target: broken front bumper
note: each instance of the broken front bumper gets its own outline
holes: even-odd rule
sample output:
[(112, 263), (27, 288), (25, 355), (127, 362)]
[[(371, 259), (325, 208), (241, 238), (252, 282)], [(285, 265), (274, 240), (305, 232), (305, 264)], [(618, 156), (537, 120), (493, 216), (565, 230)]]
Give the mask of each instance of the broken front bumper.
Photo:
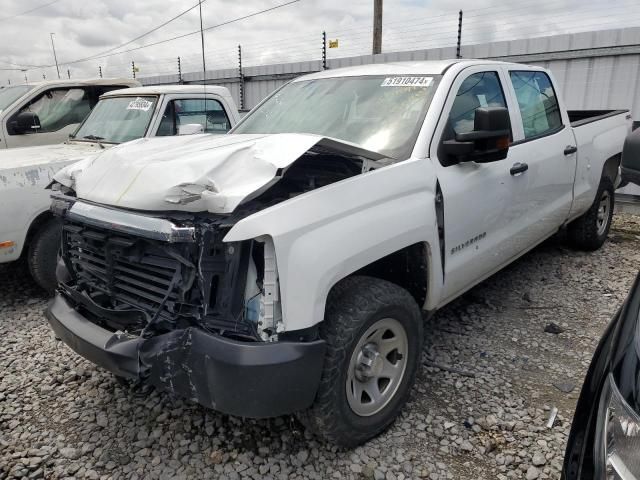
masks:
[(208, 333), (200, 329), (191, 327), (147, 338), (114, 333), (91, 322), (72, 307), (68, 300), (59, 293), (51, 301), (47, 310), (47, 317), (56, 335), (80, 355), (117, 375), (149, 382), (158, 388), (189, 398), (203, 405), (228, 414), (256, 418), (276, 416), (306, 409), (313, 403), (320, 378), (325, 350), (324, 341), (300, 342), (241, 342)]

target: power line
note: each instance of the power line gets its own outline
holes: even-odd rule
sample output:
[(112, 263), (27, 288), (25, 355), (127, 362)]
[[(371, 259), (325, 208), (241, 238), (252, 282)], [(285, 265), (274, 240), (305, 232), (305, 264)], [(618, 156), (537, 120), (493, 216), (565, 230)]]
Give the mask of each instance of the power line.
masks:
[[(104, 51), (94, 55), (73, 62), (77, 63), (81, 61), (86, 61), (97, 58), (102, 58), (101, 55), (108, 53), (121, 48), (134, 42), (157, 31), (172, 22), (180, 18), (199, 6), (199, 3), (197, 3), (191, 7), (150, 30), (128, 41)], [(202, 0), (203, 4), (206, 0)]]
[[(165, 39), (118, 52), (113, 52), (105, 54), (64, 62), (64, 65), (68, 65), (85, 62), (91, 60), (95, 60), (131, 52), (165, 43), (197, 34), (201, 33), (200, 29), (192, 32)], [(297, 3), (302, 0), (290, 0), (290, 1), (265, 9), (258, 11), (220, 23), (204, 28), (203, 31), (208, 31), (240, 21), (279, 9), (292, 4)], [(49, 68), (56, 65), (41, 65), (33, 67), (37, 68)]]
[(5, 17), (1, 18), (0, 17), (0, 22), (4, 21), (28, 14), (43, 8), (61, 1), (62, 0), (54, 0), (52, 1), (47, 3), (28, 10), (24, 11), (20, 13)]

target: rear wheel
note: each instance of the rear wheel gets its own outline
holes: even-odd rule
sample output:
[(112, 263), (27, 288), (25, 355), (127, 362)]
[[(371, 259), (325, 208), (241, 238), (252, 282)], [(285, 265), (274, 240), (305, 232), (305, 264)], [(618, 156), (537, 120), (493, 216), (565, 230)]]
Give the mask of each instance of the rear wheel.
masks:
[(30, 273), (38, 285), (51, 294), (54, 293), (57, 284), (56, 273), (56, 269), (61, 238), (61, 225), (58, 219), (52, 218), (39, 227), (31, 239), (29, 244), (27, 260)]
[(423, 327), (420, 309), (411, 295), (404, 289), (392, 283), (375, 278), (358, 276), (347, 278), (332, 291), (327, 302), (326, 318), (321, 327), (321, 334), (327, 343), (327, 350), (322, 377), (314, 405), (307, 411), (298, 415), (303, 424), (313, 432), (338, 445), (349, 447), (357, 445), (384, 431), (394, 420), (404, 405), (414, 382), (422, 351)]
[(612, 220), (614, 208), (614, 187), (612, 181), (607, 177), (602, 177), (594, 202), (588, 211), (568, 226), (568, 236), (571, 244), (575, 247), (579, 249), (590, 251), (596, 250), (602, 246), (606, 240), (609, 232)]

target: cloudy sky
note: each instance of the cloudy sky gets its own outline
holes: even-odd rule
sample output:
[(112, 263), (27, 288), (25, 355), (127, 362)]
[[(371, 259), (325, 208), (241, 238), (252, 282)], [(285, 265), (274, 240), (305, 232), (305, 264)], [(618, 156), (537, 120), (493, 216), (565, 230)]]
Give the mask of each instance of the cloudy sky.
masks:
[[(197, 7), (149, 35), (142, 35), (196, 5), (198, 0), (1, 0), (0, 19), (0, 84), (23, 82), (25, 73), (30, 80), (55, 77), (50, 37), (53, 32), (61, 73), (66, 76), (68, 68), (73, 78), (96, 76), (100, 65), (105, 76), (130, 76), (132, 59), (140, 70), (139, 76), (176, 73), (177, 56), (181, 57), (183, 72), (202, 69), (199, 34), (143, 48), (138, 47), (197, 31), (200, 27)], [(494, 0), (384, 0), (383, 52), (456, 45), (458, 9), (464, 9), (463, 43), (471, 43), (629, 26), (640, 26), (640, 1), (628, 0), (515, 0), (508, 2)], [(329, 57), (348, 56), (370, 53), (373, 0), (301, 0), (281, 8), (209, 30), (205, 34), (206, 61), (208, 69), (237, 66), (237, 45), (242, 44), (244, 65), (320, 59), (321, 35), (324, 29), (329, 39), (339, 39), (339, 48), (329, 50)], [(204, 27), (209, 27), (286, 3), (292, 0), (205, 0), (202, 5)]]

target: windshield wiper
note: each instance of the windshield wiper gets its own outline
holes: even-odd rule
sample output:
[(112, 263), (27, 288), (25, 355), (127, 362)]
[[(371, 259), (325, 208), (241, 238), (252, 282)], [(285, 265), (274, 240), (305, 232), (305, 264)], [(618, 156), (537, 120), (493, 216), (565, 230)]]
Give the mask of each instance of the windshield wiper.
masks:
[(94, 140), (104, 140), (104, 137), (102, 137), (94, 135), (90, 134), (92, 135), (87, 135), (82, 137), (83, 139)]

